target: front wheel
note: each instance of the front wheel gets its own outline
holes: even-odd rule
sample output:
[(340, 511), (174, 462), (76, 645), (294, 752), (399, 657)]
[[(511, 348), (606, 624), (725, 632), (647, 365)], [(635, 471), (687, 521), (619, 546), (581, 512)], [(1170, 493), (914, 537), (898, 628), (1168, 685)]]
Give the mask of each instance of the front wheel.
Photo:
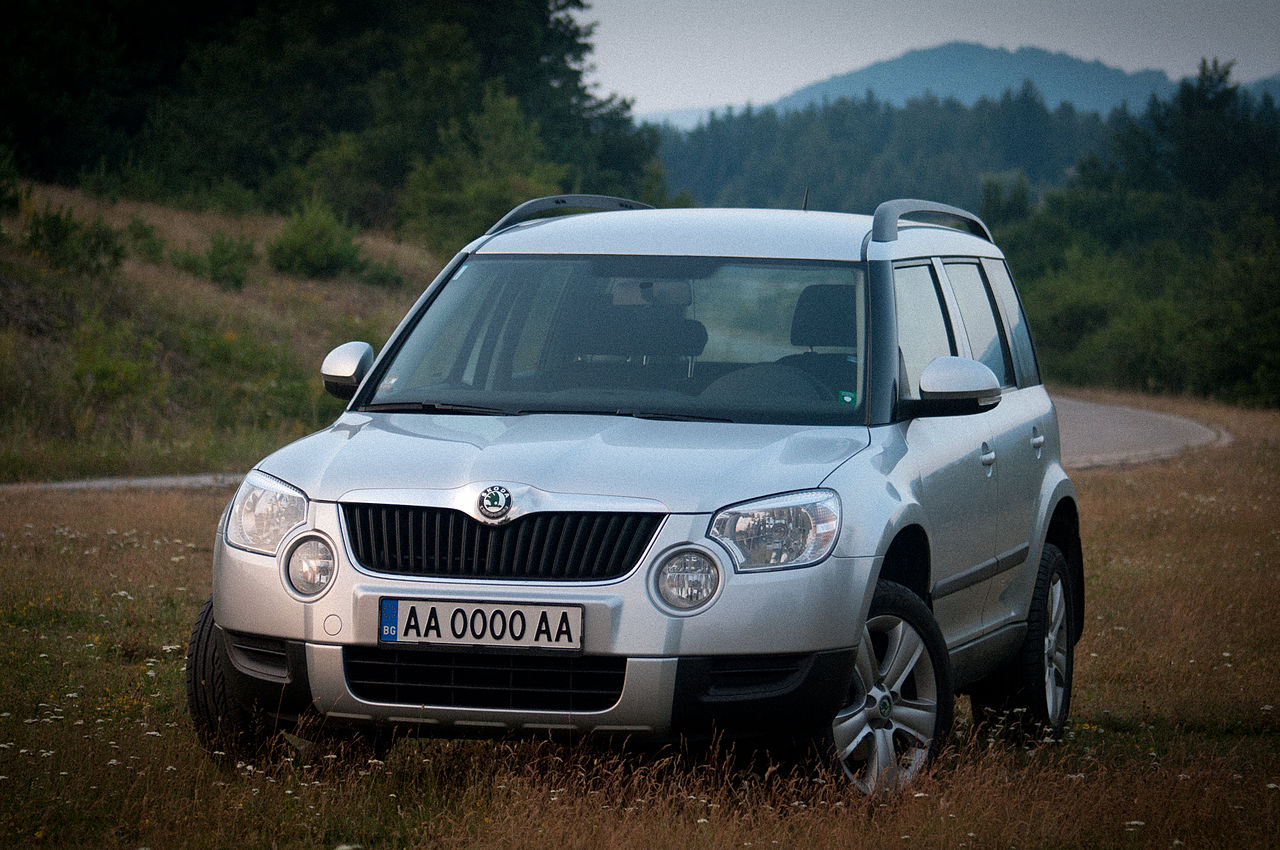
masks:
[(906, 786), (937, 757), (951, 729), (954, 712), (954, 695), (948, 654), (942, 634), (929, 608), (916, 596), (900, 585), (884, 581), (877, 587), (857, 652), (854, 678), (846, 705), (838, 712), (832, 723), (832, 740), (836, 756), (846, 776), (866, 795), (895, 791)]
[(250, 754), (262, 748), (269, 738), (260, 716), (239, 703), (229, 691), (224, 670), (225, 658), (221, 650), (215, 626), (211, 596), (203, 605), (194, 624), (187, 650), (186, 688), (189, 712), (198, 740), (205, 749), (212, 753)]

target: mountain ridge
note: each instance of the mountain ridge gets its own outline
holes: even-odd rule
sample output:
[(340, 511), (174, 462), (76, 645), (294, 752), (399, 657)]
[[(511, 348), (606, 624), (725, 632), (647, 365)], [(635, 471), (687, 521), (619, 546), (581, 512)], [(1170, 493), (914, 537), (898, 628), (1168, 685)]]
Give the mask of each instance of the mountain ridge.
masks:
[[(897, 57), (806, 85), (772, 103), (753, 106), (727, 105), (721, 108), (672, 110), (637, 116), (641, 120), (687, 130), (706, 120), (712, 113), (749, 108), (770, 108), (786, 113), (842, 98), (865, 99), (870, 92), (877, 100), (901, 107), (912, 98), (930, 95), (943, 99), (952, 98), (970, 106), (983, 98), (998, 99), (1009, 89), (1016, 93), (1029, 79), (1052, 110), (1064, 102), (1083, 112), (1097, 112), (1105, 116), (1124, 104), (1132, 112), (1140, 112), (1153, 94), (1165, 100), (1176, 91), (1178, 83), (1161, 70), (1124, 71), (1097, 60), (1091, 61), (1037, 47), (1020, 47), (1015, 50), (954, 40), (934, 47), (911, 50)], [(1268, 92), (1280, 99), (1280, 74), (1241, 87), (1256, 97)]]
[(1051, 109), (1066, 101), (1079, 110), (1106, 113), (1125, 102), (1133, 109), (1141, 109), (1152, 94), (1166, 98), (1177, 86), (1162, 70), (1127, 72), (1096, 60), (1090, 61), (1036, 47), (994, 48), (970, 42), (950, 42), (939, 46), (909, 51), (896, 59), (881, 62), (802, 87), (772, 104), (780, 111), (796, 111), (814, 103), (845, 97), (864, 97), (869, 90), (880, 100), (897, 105), (927, 93), (943, 99), (952, 97), (969, 106), (984, 97), (997, 99), (1007, 90), (1017, 91), (1027, 79), (1035, 85)]

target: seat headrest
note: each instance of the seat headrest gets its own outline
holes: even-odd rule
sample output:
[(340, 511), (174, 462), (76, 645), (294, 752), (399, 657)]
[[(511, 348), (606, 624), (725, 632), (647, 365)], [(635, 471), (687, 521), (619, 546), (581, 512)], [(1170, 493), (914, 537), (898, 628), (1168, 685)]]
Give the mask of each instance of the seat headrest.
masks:
[(816, 284), (805, 288), (798, 299), (793, 318), (790, 339), (792, 345), (805, 347), (826, 346), (854, 347), (857, 343), (857, 329), (854, 322), (856, 315), (856, 299), (854, 287), (830, 284)]
[(708, 339), (706, 328), (702, 323), (662, 309), (646, 306), (611, 306), (589, 313), (576, 331), (573, 342), (578, 354), (591, 354), (636, 356), (640, 355), (693, 357), (701, 354)]

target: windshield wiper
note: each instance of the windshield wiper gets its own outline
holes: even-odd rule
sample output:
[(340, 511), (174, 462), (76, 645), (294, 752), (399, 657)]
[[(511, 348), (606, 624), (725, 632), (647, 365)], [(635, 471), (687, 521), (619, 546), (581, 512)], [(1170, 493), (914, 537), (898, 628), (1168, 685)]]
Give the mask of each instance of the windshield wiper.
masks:
[(660, 421), (718, 422), (733, 422), (729, 418), (677, 412), (659, 412), (624, 409), (558, 409), (554, 408), (510, 409), (451, 402), (390, 402), (363, 405), (359, 412), (418, 413), (439, 413), (508, 416), (543, 414), (621, 416)]
[(702, 422), (734, 422), (730, 418), (679, 412), (664, 412), (611, 408), (594, 409), (556, 408), (521, 409), (515, 412), (519, 414), (535, 414), (613, 416), (628, 417), (648, 420)]
[(359, 408), (360, 412), (385, 412), (394, 413), (398, 412), (421, 413), (448, 413), (503, 416), (517, 415), (519, 411), (479, 405), (447, 402), (392, 402), (386, 403), (367, 404)]
[(670, 421), (709, 422), (732, 422), (733, 420), (728, 418), (689, 413), (669, 412), (656, 412), (633, 410), (617, 410), (612, 415), (625, 416), (649, 420)]

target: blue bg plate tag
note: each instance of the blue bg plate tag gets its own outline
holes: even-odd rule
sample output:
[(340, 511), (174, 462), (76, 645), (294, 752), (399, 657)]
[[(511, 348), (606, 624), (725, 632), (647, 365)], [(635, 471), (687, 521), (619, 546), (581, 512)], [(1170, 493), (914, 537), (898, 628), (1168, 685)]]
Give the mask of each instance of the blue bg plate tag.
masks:
[(398, 604), (396, 600), (384, 598), (381, 602), (381, 622), (380, 641), (396, 641), (398, 636)]

